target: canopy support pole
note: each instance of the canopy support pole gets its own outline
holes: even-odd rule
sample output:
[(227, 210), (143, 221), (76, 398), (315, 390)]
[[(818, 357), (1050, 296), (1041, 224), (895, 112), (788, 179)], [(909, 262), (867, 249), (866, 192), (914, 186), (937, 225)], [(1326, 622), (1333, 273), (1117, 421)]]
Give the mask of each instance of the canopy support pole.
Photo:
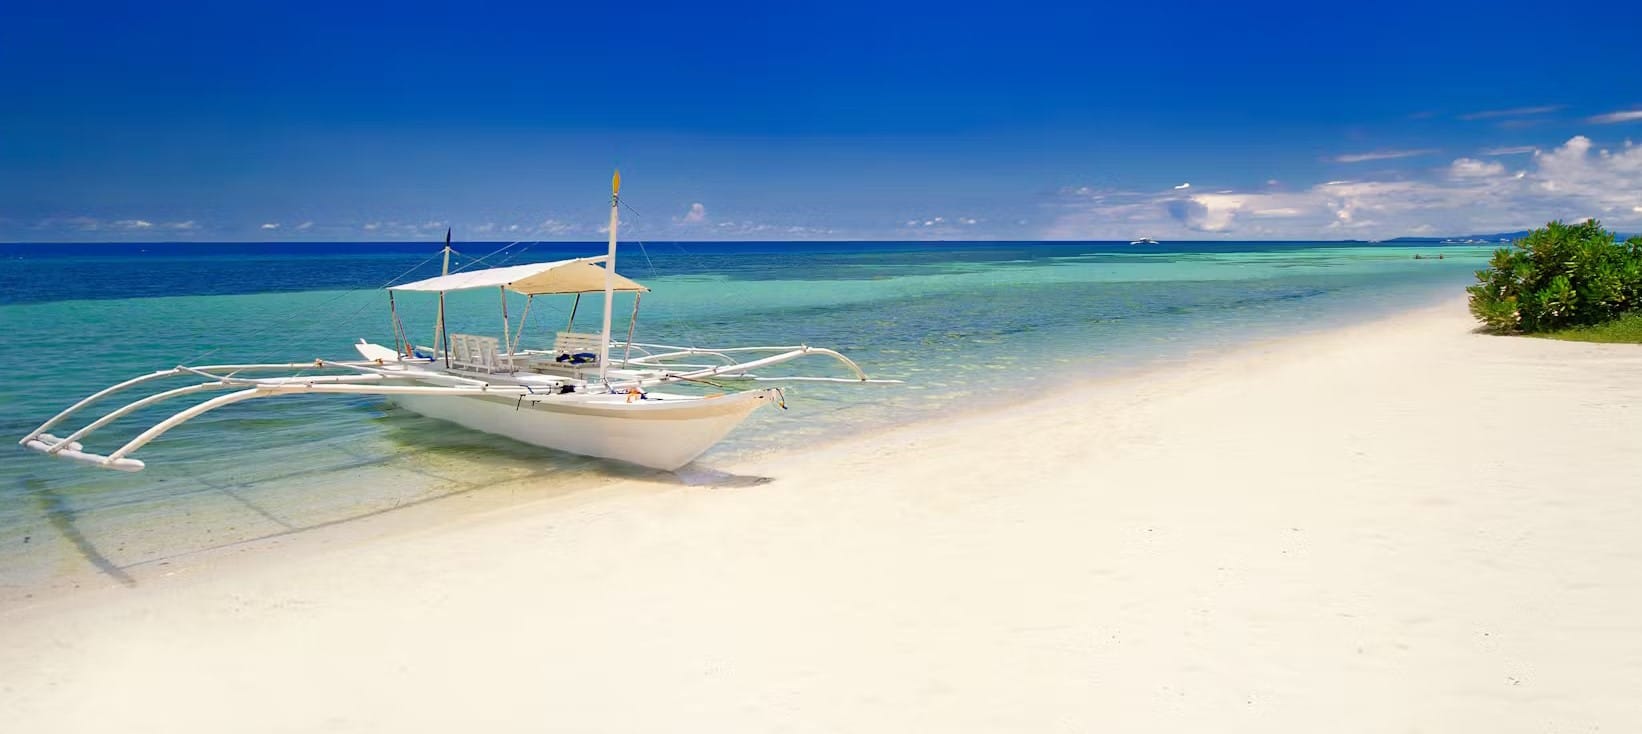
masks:
[(566, 331), (574, 331), (574, 320), (579, 306), (579, 302), (582, 294), (578, 292), (575, 296), (570, 314), (569, 320), (567, 324)]
[(395, 352), (402, 355), (408, 355), (409, 351), (406, 347), (404, 337), (403, 339), (402, 325), (396, 311), (394, 292), (389, 289), (390, 313), (391, 325), (395, 338)]
[(634, 332), (642, 294), (639, 292), (635, 292), (635, 298), (626, 341), (622, 363), (623, 367), (627, 367), (628, 362), (632, 346)]
[(509, 362), (509, 367), (511, 371), (514, 350), (512, 345), (511, 330), (507, 306), (506, 287), (499, 287), (499, 292), (501, 300), (501, 306), (504, 330), (503, 328), (504, 345)]
[[(449, 334), (445, 322), (445, 292), (441, 291), (439, 295), (439, 316), (436, 328), (436, 342), (438, 346), (442, 348), (446, 368), (451, 368), (451, 363), (449, 341)], [(439, 342), (441, 336), (443, 341)]]
[(523, 310), (521, 317), (521, 326), (516, 332), (512, 342), (515, 344), (522, 344), (523, 333), (526, 329), (530, 309), (535, 295), (531, 294), (527, 296), (527, 303)]
[[(445, 354), (445, 367), (450, 368), (450, 361), (448, 345), (448, 334), (445, 330), (445, 292), (440, 290), (438, 309), (438, 315), (436, 320), (434, 338), (434, 346), (436, 350), (442, 347)], [(450, 246), (451, 236), (451, 228), (447, 228), (447, 232), (443, 254), (441, 277), (449, 274), (450, 255), (452, 251)]]

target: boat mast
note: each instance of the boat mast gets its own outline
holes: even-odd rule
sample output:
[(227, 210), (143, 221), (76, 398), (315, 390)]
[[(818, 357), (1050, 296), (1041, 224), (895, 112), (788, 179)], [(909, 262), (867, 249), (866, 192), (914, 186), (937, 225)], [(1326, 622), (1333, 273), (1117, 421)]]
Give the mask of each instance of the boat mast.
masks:
[(599, 346), (599, 378), (601, 382), (606, 382), (609, 346), (611, 330), (614, 284), (613, 280), (616, 263), (616, 253), (620, 175), (618, 169), (613, 176), (609, 229), (608, 253), (604, 265), (606, 269), (601, 340)]
[[(444, 351), (446, 367), (450, 366), (449, 344), (442, 340), (446, 339), (445, 328), (445, 291), (439, 291), (438, 309), (433, 348), (437, 351)], [(447, 228), (447, 233), (443, 250), (443, 261), (441, 275), (448, 275), (451, 251), (451, 228)]]

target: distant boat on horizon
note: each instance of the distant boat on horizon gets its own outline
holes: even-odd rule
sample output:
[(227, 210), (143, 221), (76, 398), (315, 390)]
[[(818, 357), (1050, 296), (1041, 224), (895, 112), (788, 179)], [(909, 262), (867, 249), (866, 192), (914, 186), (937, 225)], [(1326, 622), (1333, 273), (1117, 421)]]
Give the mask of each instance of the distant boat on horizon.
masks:
[(1160, 243), (1157, 240), (1147, 237), (1143, 237), (1128, 244), (1133, 245), (1155, 245)]

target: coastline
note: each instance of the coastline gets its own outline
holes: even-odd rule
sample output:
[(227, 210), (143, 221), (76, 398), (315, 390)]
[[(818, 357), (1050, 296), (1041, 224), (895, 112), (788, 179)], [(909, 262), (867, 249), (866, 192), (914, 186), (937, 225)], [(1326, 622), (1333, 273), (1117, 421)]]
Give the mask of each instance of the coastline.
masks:
[[(949, 419), (989, 404), (1017, 402), (1096, 379), (1243, 347), (1244, 343), (1368, 318), (1452, 291), (1470, 272), (1459, 251), (1442, 265), (1411, 261), (1405, 249), (1321, 243), (1234, 243), (1145, 253), (1095, 244), (1028, 242), (976, 247), (882, 249), (875, 243), (816, 246), (778, 242), (754, 259), (725, 244), (707, 257), (656, 254), (656, 275), (668, 298), (646, 303), (644, 338), (681, 336), (692, 343), (744, 343), (753, 335), (842, 348), (875, 376), (907, 380), (901, 388), (801, 385), (788, 391), (794, 411), (759, 411), (698, 464), (715, 468), (888, 426)], [(20, 451), (0, 451), (0, 605), (93, 586), (164, 563), (168, 572), (208, 554), (234, 553), (266, 539), (304, 540), (312, 529), (338, 525), (367, 533), (361, 516), (385, 514), (443, 495), (461, 495), (463, 506), (522, 476), (533, 493), (586, 488), (629, 473), (614, 465), (470, 433), (371, 399), (293, 398), (278, 405), (216, 411), (191, 421), (142, 454), (149, 468), (136, 475), (98, 472)], [(240, 361), (284, 361), (302, 355), (334, 358), (345, 340), (380, 332), (379, 302), (366, 291), (264, 290), (257, 273), (271, 262), (226, 245), (223, 255), (153, 261), (134, 271), (122, 258), (44, 257), (27, 283), (53, 283), (88, 267), (145, 287), (134, 298), (126, 287), (52, 291), (52, 299), (0, 305), (0, 317), (51, 326), (31, 335), (34, 354), (0, 397), (14, 409), (0, 416), (5, 435), (21, 436), (80, 396), (132, 370), (168, 368), (197, 354), (232, 354)], [(425, 253), (386, 257), (318, 247), (279, 266), (294, 273), (284, 285), (309, 287), (348, 272), (354, 283), (380, 282), (430, 260)], [(156, 405), (151, 418), (124, 419), (92, 443), (106, 448), (169, 412)], [(91, 342), (111, 365), (108, 371), (58, 370), (58, 361), (76, 359)], [(303, 318), (278, 340), (267, 339), (259, 314), (272, 310)], [(461, 305), (478, 329), (494, 328), (491, 298)], [(565, 321), (538, 307), (538, 328)], [(720, 297), (731, 280), (738, 297)]]
[[(738, 486), (765, 481), (766, 477), (738, 473), (738, 467), (778, 463), (835, 445), (869, 442), (907, 430), (1026, 409), (1050, 396), (1128, 380), (1167, 376), (1193, 365), (1261, 351), (1277, 345), (1428, 308), (1443, 300), (1431, 293), (1397, 306), (1359, 303), (1356, 311), (1325, 312), (1294, 323), (1259, 322), (1243, 327), (1236, 342), (1216, 333), (1179, 338), (1157, 352), (1132, 344), (1082, 363), (1056, 359), (1055, 377), (1033, 377), (1024, 402), (1019, 391), (972, 394), (933, 413), (910, 417), (866, 416), (865, 429), (834, 424), (818, 433), (803, 424), (808, 410), (832, 410), (828, 401), (812, 402), (800, 394), (792, 415), (759, 415), (738, 430), (741, 439), (769, 424), (782, 434), (781, 444), (710, 451), (704, 460), (675, 474), (582, 457), (556, 455), (549, 476), (517, 470), (539, 460), (540, 449), (524, 445), (485, 457), (490, 463), (505, 462), (509, 469), (462, 480), (454, 490), (441, 488), (340, 513), (321, 512), (307, 523), (298, 523), (301, 508), (268, 508), (276, 512), (299, 510), (290, 520), (273, 517), (249, 498), (217, 488), (228, 510), (160, 504), (146, 513), (153, 523), (169, 523), (184, 515), (197, 521), (192, 537), (248, 520), (267, 519), (261, 532), (232, 531), (208, 544), (194, 544), (169, 553), (131, 553), (126, 545), (140, 546), (142, 539), (105, 517), (86, 517), (66, 505), (35, 529), (33, 542), (62, 539), (43, 556), (16, 562), (33, 565), (33, 573), (18, 574), (25, 564), (7, 570), (13, 582), (0, 584), (0, 611), (71, 601), (78, 595), (107, 592), (181, 574), (208, 573), (219, 561), (280, 563), (280, 558), (261, 559), (262, 552), (290, 555), (335, 545), (351, 545), (462, 521), (472, 515), (503, 512), (540, 502), (563, 504), (588, 500), (598, 490), (621, 484), (637, 491), (684, 487)], [(417, 475), (458, 476), (466, 459), (453, 468), (420, 462), (400, 475), (414, 480)], [(349, 491), (347, 477), (331, 477), (326, 484), (338, 491)], [(374, 484), (397, 478), (391, 474), (353, 479)], [(169, 528), (145, 528), (149, 544)], [(292, 458), (313, 446), (291, 443)], [(417, 452), (415, 443), (398, 448), (402, 455)], [(40, 570), (56, 569), (41, 581)], [(470, 434), (480, 442), (491, 441), (480, 434)], [(907, 388), (926, 390), (914, 380)], [(30, 543), (27, 533), (15, 538)]]
[[(1098, 725), (1257, 730), (1312, 728), (1321, 720), (1351, 731), (1463, 725), (1498, 731), (1637, 725), (1642, 714), (1626, 683), (1642, 675), (1642, 642), (1625, 632), (1642, 593), (1625, 582), (1642, 548), (1629, 529), (1642, 504), (1627, 491), (1642, 467), (1633, 436), (1642, 435), (1642, 349), (1473, 335), (1462, 304), (1451, 303), (1059, 389), (1029, 402), (746, 460), (689, 487), (638, 475), (586, 490), (450, 513), (451, 497), (372, 526), (321, 531), (272, 553), (219, 552), (176, 577), (141, 569), (136, 584), (0, 609), (0, 650), (17, 665), (0, 674), (0, 716), (33, 731), (92, 729), (113, 719), (132, 730), (444, 729), (481, 724), (493, 729), (1085, 729)], [(270, 697), (292, 703), (250, 722), (241, 712)], [(186, 691), (188, 704), (168, 702), (165, 690)], [(456, 514), (435, 526), (418, 512)]]

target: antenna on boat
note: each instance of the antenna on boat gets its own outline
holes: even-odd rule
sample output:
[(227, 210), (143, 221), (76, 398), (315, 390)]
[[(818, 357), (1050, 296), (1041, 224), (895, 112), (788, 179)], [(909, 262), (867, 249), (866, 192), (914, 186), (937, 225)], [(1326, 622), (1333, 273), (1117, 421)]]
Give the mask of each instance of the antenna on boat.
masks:
[[(449, 350), (446, 340), (448, 336), (445, 330), (445, 291), (439, 291), (438, 310), (434, 340), (434, 349), (443, 351), (445, 355), (446, 366), (450, 367)], [(451, 228), (448, 227), (443, 250), (442, 276), (449, 274), (450, 256), (452, 251), (451, 244)]]
[(612, 191), (609, 227), (608, 254), (604, 264), (606, 273), (605, 278), (602, 330), (599, 346), (599, 380), (606, 383), (608, 357), (611, 328), (614, 285), (613, 279), (615, 270), (618, 221), (619, 191), (621, 180), (619, 170), (615, 170), (612, 181)]

